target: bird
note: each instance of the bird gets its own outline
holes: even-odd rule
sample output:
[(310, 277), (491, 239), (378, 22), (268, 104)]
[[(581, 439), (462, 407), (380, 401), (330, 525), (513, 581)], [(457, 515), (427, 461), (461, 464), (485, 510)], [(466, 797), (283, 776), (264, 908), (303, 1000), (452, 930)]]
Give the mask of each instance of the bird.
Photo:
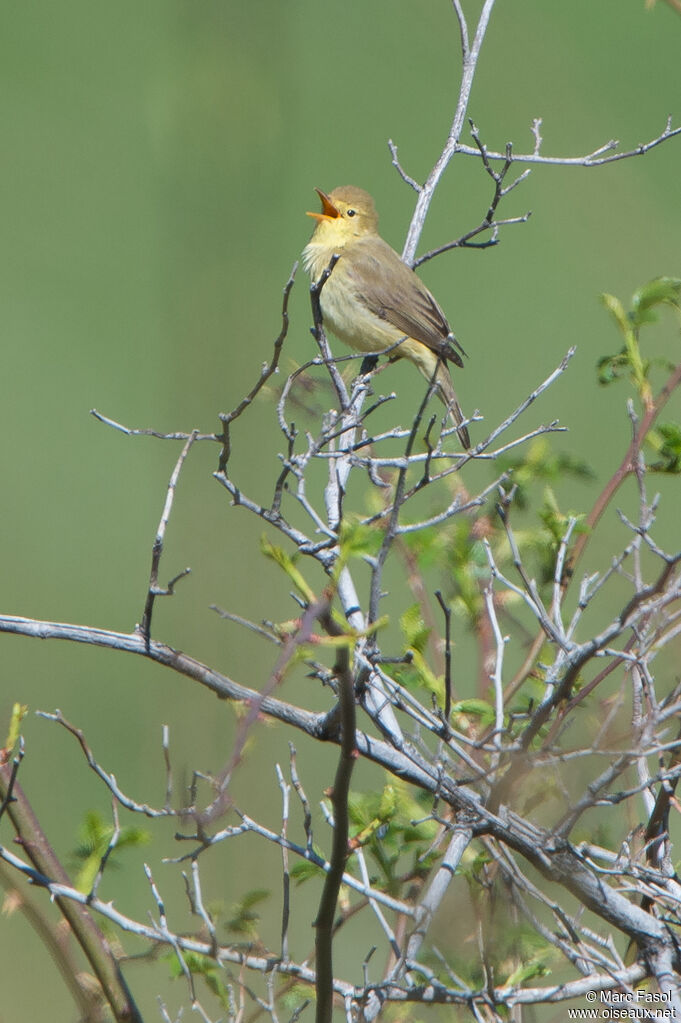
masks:
[(339, 186), (327, 194), (316, 187), (322, 206), (321, 212), (307, 212), (318, 222), (303, 255), (303, 263), (313, 282), (318, 282), (334, 256), (339, 257), (320, 293), (320, 306), (323, 322), (337, 338), (354, 349), (371, 355), (394, 345), (390, 358), (408, 358), (428, 381), (434, 380), (436, 392), (447, 408), (461, 443), (467, 450), (471, 445), (468, 429), (452, 383), (447, 363), (463, 368), (463, 349), (452, 333), (443, 311), (425, 284), (378, 233), (378, 216), (373, 199), (367, 191), (355, 186)]

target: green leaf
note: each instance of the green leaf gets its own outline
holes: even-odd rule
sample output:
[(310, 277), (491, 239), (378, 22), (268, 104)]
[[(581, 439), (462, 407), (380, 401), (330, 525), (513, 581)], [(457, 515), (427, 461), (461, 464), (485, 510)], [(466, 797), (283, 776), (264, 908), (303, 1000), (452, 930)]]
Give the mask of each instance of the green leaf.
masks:
[(382, 531), (374, 526), (369, 526), (351, 519), (344, 519), (341, 525), (340, 534), (340, 560), (344, 562), (351, 557), (360, 557), (376, 554), (382, 541)]
[(631, 311), (626, 312), (618, 298), (608, 294), (601, 295), (601, 300), (612, 315), (624, 340), (624, 346), (619, 353), (601, 358), (598, 363), (598, 379), (601, 384), (608, 384), (622, 376), (628, 375), (631, 382), (644, 406), (648, 407), (653, 398), (649, 378), (651, 361), (642, 356), (639, 335), (642, 327), (657, 320), (657, 308), (667, 305), (674, 309), (681, 324), (681, 278), (659, 277), (640, 287), (633, 295)]
[(425, 648), (431, 630), (425, 623), (422, 616), (420, 605), (416, 602), (404, 612), (400, 618), (400, 625), (405, 641), (406, 647), (422, 653)]
[(400, 878), (404, 865), (404, 855), (408, 851), (412, 860), (411, 873), (415, 877), (420, 869), (421, 860), (433, 839), (438, 825), (432, 820), (420, 821), (429, 813), (430, 803), (427, 798), (423, 804), (400, 782), (393, 780), (379, 792), (351, 792), (348, 802), (349, 813), (352, 824), (351, 848), (362, 847), (377, 865), (380, 873), (375, 883), (385, 890), (397, 893), (402, 883)]
[[(202, 977), (210, 991), (217, 997), (225, 1009), (230, 1008), (230, 992), (223, 980), (224, 972), (215, 960), (197, 953), (185, 950), (183, 954), (184, 962), (192, 975)], [(172, 977), (176, 979), (184, 975), (183, 966), (173, 949), (166, 957)]]
[(15, 702), (12, 707), (12, 711), (8, 733), (4, 749), (8, 757), (11, 754), (19, 738), (20, 732), (21, 722), (28, 712), (28, 706)]
[(264, 535), (261, 539), (261, 549), (264, 555), (274, 561), (286, 574), (308, 603), (314, 602), (315, 598), (314, 592), (309, 586), (301, 573), (295, 565), (294, 559), (281, 548), (273, 544)]
[(632, 301), (633, 318), (638, 325), (654, 321), (656, 317), (654, 311), (657, 306), (664, 305), (670, 305), (677, 309), (681, 309), (681, 279), (669, 277), (659, 277), (649, 282), (635, 292)]
[(614, 296), (607, 293), (600, 294), (601, 301), (606, 308), (611, 313), (623, 335), (627, 335), (631, 330), (631, 325), (628, 317), (620, 301)]
[[(80, 830), (80, 841), (72, 855), (78, 867), (74, 881), (75, 887), (82, 892), (90, 892), (103, 857), (109, 846), (114, 832), (113, 825), (96, 811), (90, 811), (85, 814)], [(144, 829), (133, 827), (125, 827), (120, 829), (115, 848), (107, 860), (107, 869), (115, 869), (119, 864), (120, 853), (127, 848), (136, 848), (151, 842), (151, 834)]]
[(536, 978), (550, 975), (552, 971), (546, 956), (540, 956), (525, 963), (510, 974), (506, 979), (505, 984), (509, 987), (514, 987), (522, 985), (523, 983)]
[(309, 860), (300, 860), (293, 865), (291, 872), (291, 876), (297, 884), (301, 884), (313, 877), (318, 878), (325, 875), (321, 866), (316, 863)]
[(430, 528), (406, 534), (403, 538), (404, 545), (416, 556), (420, 568), (425, 569), (438, 563), (442, 556), (442, 546), (441, 542), (442, 530), (434, 528)]
[(646, 440), (659, 457), (659, 460), (651, 464), (649, 468), (653, 471), (670, 474), (681, 474), (681, 426), (673, 423), (659, 425), (648, 433)]
[(483, 725), (491, 724), (494, 721), (495, 715), (494, 707), (486, 701), (476, 698), (471, 698), (454, 702), (452, 705), (452, 714), (457, 716), (460, 715), (470, 715), (480, 718)]
[(606, 386), (620, 379), (629, 367), (629, 359), (625, 348), (622, 351), (614, 355), (605, 356), (599, 359), (597, 363), (597, 379), (599, 384)]
[(251, 908), (259, 903), (264, 901), (269, 897), (271, 893), (269, 889), (261, 889), (255, 888), (246, 893), (241, 901), (241, 905), (245, 908)]
[(416, 671), (419, 684), (424, 687), (427, 691), (433, 693), (441, 702), (444, 692), (444, 680), (433, 672), (430, 667), (423, 654), (416, 649), (412, 649), (412, 666)]
[(524, 458), (504, 461), (501, 467), (511, 472), (516, 491), (515, 499), (521, 509), (526, 507), (531, 503), (527, 489), (534, 483), (563, 481), (567, 476), (584, 481), (595, 478), (595, 474), (586, 461), (575, 456), (568, 452), (555, 452), (546, 438), (540, 438), (532, 442)]
[(261, 917), (254, 907), (268, 898), (271, 893), (266, 889), (254, 889), (245, 893), (242, 899), (232, 909), (232, 916), (225, 924), (226, 928), (232, 932), (253, 938), (257, 938), (257, 926)]

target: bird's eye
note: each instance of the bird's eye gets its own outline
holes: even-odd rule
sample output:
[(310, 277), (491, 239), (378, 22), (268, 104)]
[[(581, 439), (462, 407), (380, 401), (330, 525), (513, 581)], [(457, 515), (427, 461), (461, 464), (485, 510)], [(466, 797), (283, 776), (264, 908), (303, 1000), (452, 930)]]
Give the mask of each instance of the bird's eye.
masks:
[(353, 217), (356, 215), (356, 211), (353, 209), (348, 209), (345, 214), (349, 217)]

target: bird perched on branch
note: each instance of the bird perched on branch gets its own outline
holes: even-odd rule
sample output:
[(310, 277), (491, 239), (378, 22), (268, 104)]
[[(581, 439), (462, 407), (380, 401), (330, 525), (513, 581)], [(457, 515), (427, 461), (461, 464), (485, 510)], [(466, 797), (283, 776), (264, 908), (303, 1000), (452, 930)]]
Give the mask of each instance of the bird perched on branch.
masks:
[(463, 367), (463, 350), (452, 333), (442, 310), (420, 278), (378, 234), (378, 217), (373, 200), (367, 192), (355, 186), (341, 186), (327, 194), (316, 188), (322, 203), (322, 212), (308, 212), (318, 223), (303, 254), (304, 264), (314, 282), (318, 281), (335, 254), (339, 258), (321, 291), (320, 306), (325, 325), (342, 341), (359, 352), (376, 353), (396, 344), (390, 358), (408, 358), (427, 380), (435, 379), (436, 391), (447, 408), (464, 448), (470, 448), (470, 439), (453, 386), (447, 362)]

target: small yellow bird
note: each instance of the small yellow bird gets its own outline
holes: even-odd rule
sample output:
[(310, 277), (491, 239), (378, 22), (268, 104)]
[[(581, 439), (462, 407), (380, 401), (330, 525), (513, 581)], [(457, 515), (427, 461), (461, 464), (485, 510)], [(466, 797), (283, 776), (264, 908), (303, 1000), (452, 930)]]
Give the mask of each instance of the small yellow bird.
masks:
[(373, 200), (367, 192), (355, 186), (341, 186), (327, 194), (316, 188), (322, 203), (322, 212), (308, 212), (318, 223), (303, 255), (304, 264), (313, 281), (318, 281), (335, 253), (340, 256), (321, 292), (320, 305), (324, 323), (340, 340), (356, 350), (368, 353), (380, 352), (404, 338), (389, 357), (410, 359), (429, 382), (435, 376), (436, 391), (449, 412), (463, 447), (470, 448), (470, 439), (446, 363), (451, 362), (462, 368), (461, 347), (452, 333), (442, 310), (422, 281), (378, 234), (378, 217)]

